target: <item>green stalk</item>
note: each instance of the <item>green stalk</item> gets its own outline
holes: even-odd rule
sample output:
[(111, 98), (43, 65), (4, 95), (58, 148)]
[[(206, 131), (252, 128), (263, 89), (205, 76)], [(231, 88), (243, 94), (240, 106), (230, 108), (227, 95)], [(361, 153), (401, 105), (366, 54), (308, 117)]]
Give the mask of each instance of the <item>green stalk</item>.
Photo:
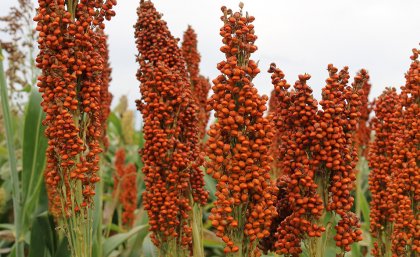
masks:
[(202, 211), (201, 207), (197, 204), (193, 203), (193, 201), (191, 201), (193, 208), (192, 232), (193, 238), (193, 256), (196, 257), (204, 257), (204, 253), (203, 238), (203, 232), (202, 215)]
[(9, 106), (6, 81), (5, 74), (3, 66), (3, 60), (2, 49), (0, 45), (0, 92), (2, 105), (3, 115), (5, 126), (7, 146), (8, 147), (9, 161), (12, 184), (12, 192), (14, 215), (15, 228), (16, 240), (15, 242), (16, 246), (16, 257), (24, 257), (24, 252), (23, 235), (21, 235), (21, 196), (19, 188), (19, 178), (17, 170), (17, 160), (15, 154), (15, 150), (13, 134), (13, 130)]

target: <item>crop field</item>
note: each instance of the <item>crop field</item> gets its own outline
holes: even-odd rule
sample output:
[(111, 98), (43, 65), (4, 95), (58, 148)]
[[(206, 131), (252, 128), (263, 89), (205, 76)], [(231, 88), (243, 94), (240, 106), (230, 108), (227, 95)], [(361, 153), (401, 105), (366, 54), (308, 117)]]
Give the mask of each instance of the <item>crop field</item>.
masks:
[[(420, 257), (420, 68), (418, 42), (413, 42), (413, 49), (406, 49), (407, 71), (401, 74), (403, 85), (387, 88), (373, 100), (369, 95), (374, 87), (368, 67), (352, 72), (349, 68), (326, 64), (325, 80), (319, 98), (311, 87), (311, 74), (303, 73), (288, 82), (283, 67), (273, 62), (266, 68), (258, 62), (258, 27), (252, 12), (242, 3), (231, 9), (221, 4), (217, 47), (222, 57), (213, 67), (217, 75), (209, 78), (199, 69), (203, 58), (198, 49), (199, 42), (193, 19), (179, 40), (173, 33), (152, 0), (139, 1), (131, 40), (136, 45), (135, 65), (138, 72), (126, 75), (137, 79), (135, 104), (126, 94), (117, 99), (112, 93), (113, 66), (110, 61), (108, 25), (118, 16), (116, 0), (36, 0), (18, 0), (7, 16), (0, 17), (0, 207), (0, 257), (261, 257)], [(271, 77), (270, 96), (262, 94), (254, 83), (258, 76)]]

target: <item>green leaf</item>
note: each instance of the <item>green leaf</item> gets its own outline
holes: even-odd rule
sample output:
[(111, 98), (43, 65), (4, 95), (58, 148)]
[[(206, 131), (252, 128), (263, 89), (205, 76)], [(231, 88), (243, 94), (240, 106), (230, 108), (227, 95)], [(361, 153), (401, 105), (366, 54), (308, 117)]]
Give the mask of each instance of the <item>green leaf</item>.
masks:
[(146, 237), (143, 242), (143, 248), (142, 246), (143, 252), (144, 257), (157, 257), (158, 255), (158, 251), (156, 247), (151, 240), (150, 236), (150, 232)]
[(57, 243), (57, 237), (55, 233), (54, 225), (51, 217), (45, 212), (44, 213), (36, 217), (33, 222), (32, 227), (31, 238), (29, 252), (29, 257), (42, 257), (47, 256), (47, 252), (51, 255), (51, 253), (55, 252), (56, 247)]
[(224, 248), (225, 245), (221, 239), (215, 235), (215, 233), (207, 229), (204, 229), (203, 232), (203, 241), (204, 247), (216, 248)]
[(25, 217), (24, 216), (23, 230), (25, 231), (29, 229), (28, 225), (30, 224), (30, 215), (32, 215), (37, 208), (39, 202), (38, 198), (40, 194), (43, 181), (44, 178), (43, 173), (45, 165), (45, 161), (46, 157), (45, 153), (47, 146), (47, 140), (44, 134), (44, 127), (41, 125), (45, 115), (40, 105), (42, 98), (40, 94), (37, 90), (33, 89), (29, 97), (29, 101), (26, 110), (23, 137), (23, 151), (22, 182), (23, 202)]
[(71, 257), (71, 254), (70, 249), (68, 245), (67, 237), (63, 237), (63, 238), (60, 242), (58, 247), (55, 253), (54, 257)]
[(15, 229), (15, 228), (14, 224), (10, 224), (6, 223), (4, 224), (0, 224), (0, 229), (6, 230), (10, 230), (14, 231)]
[(116, 129), (118, 134), (119, 134), (120, 137), (122, 137), (122, 131), (121, 120), (116, 116), (114, 112), (111, 112), (108, 118), (109, 123), (113, 125)]
[(369, 205), (365, 196), (366, 195), (361, 195), (359, 199), (360, 199), (360, 206), (364, 221), (364, 223), (368, 229), (370, 226), (370, 210)]
[(126, 241), (131, 237), (137, 234), (138, 232), (143, 231), (148, 229), (148, 225), (141, 225), (136, 227), (135, 227), (131, 230), (129, 232), (123, 233), (118, 234), (106, 239), (103, 243), (103, 256), (106, 257), (110, 255), (116, 248)]
[[(131, 257), (136, 257), (141, 256), (142, 248), (144, 240), (148, 234), (148, 230), (141, 231), (143, 232), (138, 233), (136, 237), (129, 240), (128, 249), (129, 254), (126, 256)], [(140, 215), (139, 213), (140, 218), (138, 219), (137, 224), (146, 224), (148, 223), (148, 219), (147, 212), (143, 210), (145, 209), (140, 209)]]
[(11, 180), (12, 184), (13, 204), (14, 217), (16, 229), (15, 230), (16, 236), (19, 240), (16, 240), (16, 257), (24, 257), (24, 246), (21, 241), (22, 233), (21, 228), (22, 224), (21, 207), (21, 202), (22, 198), (19, 185), (20, 184), (19, 177), (17, 170), (17, 160), (15, 152), (14, 135), (13, 127), (12, 122), (12, 117), (11, 113), (9, 109), (9, 103), (5, 74), (3, 66), (3, 60), (2, 49), (0, 45), (0, 96), (3, 114), (3, 119), (5, 126), (7, 147), (8, 149)]

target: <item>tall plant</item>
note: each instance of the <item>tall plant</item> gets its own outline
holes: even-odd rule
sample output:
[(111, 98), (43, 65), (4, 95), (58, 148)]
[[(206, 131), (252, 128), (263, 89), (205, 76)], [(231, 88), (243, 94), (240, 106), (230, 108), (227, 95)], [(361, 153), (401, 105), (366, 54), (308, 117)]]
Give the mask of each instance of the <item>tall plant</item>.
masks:
[(45, 173), (50, 209), (67, 235), (73, 257), (87, 257), (92, 255), (92, 211), (95, 192), (95, 185), (100, 179), (98, 174), (99, 168), (99, 155), (102, 151), (101, 142), (103, 131), (102, 125), (104, 116), (101, 108), (104, 100), (101, 94), (107, 70), (107, 63), (105, 59), (104, 36), (98, 29), (104, 29), (104, 19), (109, 20), (116, 13), (111, 9), (117, 3), (113, 0), (101, 1), (59, 1), (38, 0), (39, 7), (35, 19), (39, 36), (38, 43), (40, 51), (36, 59), (37, 67), (41, 69), (42, 73), (38, 78), (38, 86), (43, 98), (42, 106), (47, 118), (42, 122), (46, 125), (45, 133), (48, 139), (47, 158), (47, 165)]
[(140, 65), (137, 76), (140, 83), (141, 101), (137, 101), (137, 106), (143, 116), (144, 125), (143, 129), (145, 144), (141, 152), (144, 165), (143, 170), (146, 190), (143, 196), (144, 207), (148, 212), (152, 240), (159, 247), (161, 256), (200, 256), (204, 255), (201, 243), (201, 215), (194, 215), (194, 208), (206, 203), (208, 194), (203, 188), (204, 184), (203, 175), (199, 167), (201, 163), (198, 130), (198, 107), (192, 95), (192, 90), (185, 61), (175, 39), (171, 34), (161, 16), (150, 1), (141, 1), (137, 11), (138, 20), (135, 26), (135, 37), (139, 55), (137, 59)]
[(217, 231), (216, 235), (222, 238), (226, 245), (224, 249), (226, 256), (254, 256), (259, 255), (257, 245), (261, 239), (269, 235), (269, 229), (272, 217), (276, 214), (274, 204), (276, 197), (276, 190), (270, 179), (270, 159), (268, 151), (273, 135), (271, 121), (262, 115), (266, 109), (265, 105), (267, 100), (267, 96), (260, 96), (252, 82), (253, 78), (260, 72), (256, 62), (249, 57), (258, 49), (254, 43), (257, 38), (254, 32), (253, 17), (243, 13), (241, 3), (239, 12), (234, 12), (222, 6), (223, 15), (221, 19), (224, 24), (219, 35), (223, 37), (221, 50), (227, 58), (216, 66), (221, 73), (214, 81), (213, 94), (208, 103), (208, 108), (214, 110), (217, 121), (211, 126), (207, 143), (207, 154), (210, 160), (206, 163), (208, 172), (217, 182), (216, 200), (209, 217)]

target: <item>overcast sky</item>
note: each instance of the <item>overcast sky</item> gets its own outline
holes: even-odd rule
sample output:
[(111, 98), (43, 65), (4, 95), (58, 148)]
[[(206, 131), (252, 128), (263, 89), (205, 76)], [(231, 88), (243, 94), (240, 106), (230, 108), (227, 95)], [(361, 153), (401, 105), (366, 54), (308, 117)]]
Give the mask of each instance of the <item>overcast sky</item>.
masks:
[[(308, 73), (313, 76), (308, 83), (314, 90), (315, 96), (319, 99), (321, 89), (327, 76), (326, 66), (331, 63), (340, 68), (346, 65), (350, 67), (351, 77), (361, 68), (365, 68), (369, 71), (373, 86), (370, 98), (378, 96), (386, 86), (399, 86), (404, 84), (404, 73), (409, 69), (411, 49), (418, 46), (420, 39), (420, 0), (393, 1), (379, 0), (324, 1), (320, 0), (291, 1), (275, 0), (243, 0), (245, 5), (244, 9), (256, 18), (254, 23), (257, 39), (258, 51), (251, 57), (259, 62), (261, 72), (254, 81), (261, 94), (269, 94), (272, 89), (269, 74), (265, 72), (272, 61), (286, 73), (286, 78), (291, 84), (295, 82), (298, 74)], [(169, 28), (174, 36), (181, 38), (188, 25), (192, 25), (198, 34), (199, 48), (202, 58), (201, 73), (212, 80), (219, 74), (215, 65), (225, 57), (220, 53), (221, 41), (219, 30), (222, 25), (220, 7), (224, 5), (237, 11), (239, 1), (227, 0), (154, 0), (155, 5), (168, 23)], [(138, 66), (135, 62), (136, 49), (133, 36), (138, 0), (119, 0), (115, 9), (116, 15), (106, 26), (106, 31), (109, 36), (111, 62), (113, 70), (111, 90), (114, 95), (114, 105), (122, 94), (128, 94), (131, 107), (134, 108), (134, 100), (140, 98), (137, 81), (135, 75)], [(16, 4), (17, 0), (0, 0), (0, 15), (5, 14), (11, 4)]]

